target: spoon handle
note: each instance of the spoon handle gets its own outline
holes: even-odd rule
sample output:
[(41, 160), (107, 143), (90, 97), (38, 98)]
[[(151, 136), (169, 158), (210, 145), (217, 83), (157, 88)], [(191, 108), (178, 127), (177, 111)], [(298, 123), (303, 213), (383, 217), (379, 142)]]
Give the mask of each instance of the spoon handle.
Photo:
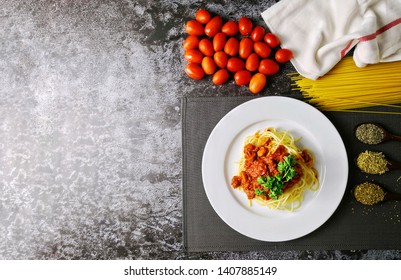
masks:
[(401, 200), (401, 194), (399, 193), (387, 192), (385, 195), (384, 200)]
[(401, 136), (397, 135), (389, 134), (388, 137), (389, 140), (392, 140), (401, 142)]
[(390, 160), (387, 159), (387, 168), (390, 170), (396, 170), (396, 169), (400, 170), (401, 168), (401, 163), (399, 162), (394, 161)]

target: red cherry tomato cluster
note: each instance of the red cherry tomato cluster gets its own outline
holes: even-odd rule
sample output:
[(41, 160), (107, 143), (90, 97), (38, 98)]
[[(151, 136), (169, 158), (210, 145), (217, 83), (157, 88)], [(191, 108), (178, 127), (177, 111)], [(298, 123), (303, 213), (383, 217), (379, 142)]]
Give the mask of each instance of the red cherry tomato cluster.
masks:
[(284, 63), (290, 60), (293, 56), (292, 50), (286, 49), (279, 49), (273, 54), (272, 49), (277, 48), (280, 44), (280, 40), (275, 34), (267, 33), (262, 26), (254, 26), (251, 20), (246, 17), (241, 17), (238, 22), (231, 20), (224, 22), (222, 18), (218, 15), (212, 16), (207, 10), (201, 9), (196, 12), (195, 18), (188, 21), (185, 26), (186, 32), (190, 35), (183, 41), (184, 56), (188, 63), (185, 68), (186, 74), (193, 79), (200, 80), (206, 75), (212, 75), (212, 82), (217, 85), (221, 85), (228, 81), (230, 74), (233, 75), (235, 83), (240, 86), (248, 85), (250, 90), (254, 94), (259, 93), (266, 85), (267, 76), (276, 74), (280, 68), (280, 63)]

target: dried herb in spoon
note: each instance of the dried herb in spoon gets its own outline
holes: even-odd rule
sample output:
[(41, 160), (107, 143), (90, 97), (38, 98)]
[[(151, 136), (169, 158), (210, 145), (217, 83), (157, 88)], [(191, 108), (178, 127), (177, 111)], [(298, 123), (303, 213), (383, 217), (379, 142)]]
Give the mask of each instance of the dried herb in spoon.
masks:
[(382, 174), (388, 171), (388, 162), (383, 153), (379, 152), (366, 151), (361, 153), (360, 153), (356, 160), (356, 163), (359, 168), (364, 172), (370, 174)]
[(381, 143), (384, 139), (385, 138), (385, 134), (382, 128), (372, 123), (366, 123), (358, 126), (355, 131), (355, 135), (358, 140), (366, 144), (377, 144)]
[(364, 183), (357, 185), (354, 190), (354, 195), (356, 200), (361, 203), (367, 205), (373, 205), (383, 201), (385, 197), (385, 191), (379, 185), (372, 183), (368, 182), (364, 182)]

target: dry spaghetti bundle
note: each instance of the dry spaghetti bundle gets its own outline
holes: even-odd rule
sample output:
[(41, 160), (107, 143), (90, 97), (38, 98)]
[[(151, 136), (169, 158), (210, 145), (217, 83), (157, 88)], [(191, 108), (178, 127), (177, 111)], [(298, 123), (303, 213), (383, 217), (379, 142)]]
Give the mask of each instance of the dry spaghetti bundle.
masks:
[[(365, 108), (375, 106), (383, 106), (401, 109), (401, 98), (401, 61), (397, 62), (380, 63), (360, 68), (356, 67), (351, 57), (346, 57), (335, 66), (329, 73), (315, 81), (303, 77), (297, 74), (290, 76), (294, 83), (293, 90), (300, 90), (305, 98), (311, 103), (322, 110), (331, 111), (358, 111), (362, 112), (361, 108)], [(376, 113), (397, 114), (401, 114), (400, 111), (381, 112), (369, 110), (369, 112)]]

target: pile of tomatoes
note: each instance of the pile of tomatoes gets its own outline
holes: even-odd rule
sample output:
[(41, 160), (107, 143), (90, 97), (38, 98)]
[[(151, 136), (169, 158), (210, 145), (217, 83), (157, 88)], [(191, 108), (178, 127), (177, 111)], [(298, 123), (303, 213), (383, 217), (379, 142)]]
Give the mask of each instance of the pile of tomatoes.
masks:
[(217, 85), (221, 85), (228, 81), (230, 75), (233, 75), (235, 83), (240, 86), (249, 85), (249, 90), (254, 94), (259, 93), (265, 86), (267, 81), (266, 76), (276, 74), (280, 68), (280, 64), (289, 61), (293, 56), (292, 50), (280, 48), (273, 55), (272, 50), (280, 46), (280, 40), (274, 33), (266, 33), (262, 26), (254, 26), (251, 20), (246, 17), (241, 17), (238, 22), (231, 20), (224, 22), (221, 16), (216, 15), (212, 17), (207, 10), (201, 9), (196, 12), (195, 18), (188, 21), (185, 26), (186, 32), (190, 35), (184, 40), (183, 47), (185, 52), (184, 56), (188, 63), (185, 68), (186, 74), (193, 79), (200, 80), (206, 75), (212, 75), (212, 82)]

